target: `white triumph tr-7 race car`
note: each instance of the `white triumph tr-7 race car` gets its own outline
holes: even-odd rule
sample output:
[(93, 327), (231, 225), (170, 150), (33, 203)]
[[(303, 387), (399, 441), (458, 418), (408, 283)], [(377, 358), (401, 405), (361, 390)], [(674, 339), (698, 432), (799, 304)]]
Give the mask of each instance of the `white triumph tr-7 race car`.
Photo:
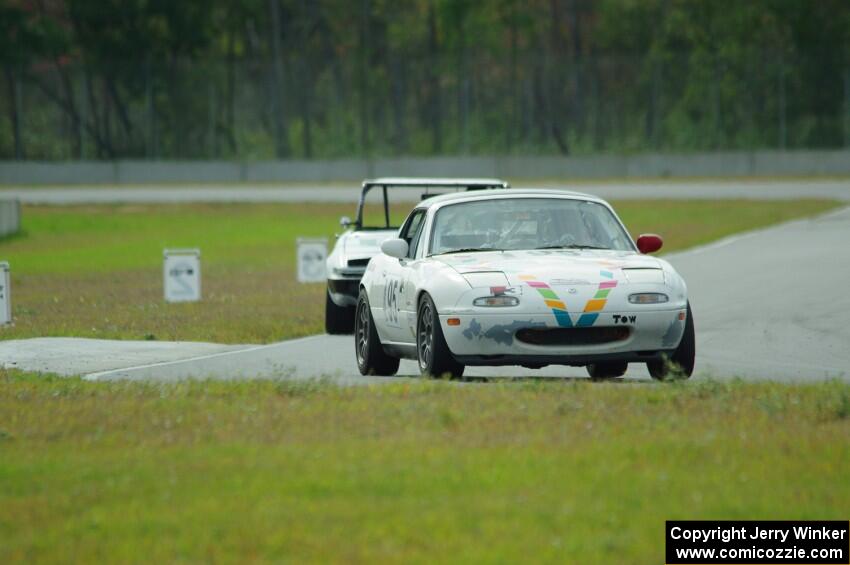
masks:
[(397, 235), (400, 223), (393, 223), (390, 202), (390, 193), (396, 201), (414, 201), (447, 191), (467, 191), (508, 187), (508, 182), (498, 179), (464, 178), (416, 178), (388, 177), (363, 181), (355, 221), (345, 216), (339, 221), (345, 231), (338, 235), (333, 249), (326, 262), (327, 284), (325, 315), (325, 329), (328, 334), (351, 334), (354, 327), (354, 315), (359, 293), (359, 283), (370, 259), (379, 253), (382, 242)]
[(543, 367), (550, 364), (585, 366), (592, 379), (621, 378), (630, 363), (645, 363), (653, 378), (693, 374), (695, 347), (694, 325), (684, 280), (666, 261), (646, 255), (661, 248), (661, 237), (651, 234), (640, 236), (635, 243), (609, 204), (594, 196), (557, 190), (509, 189), (448, 194), (426, 199), (414, 208), (394, 238), (385, 240), (360, 281), (354, 331), (357, 365), (362, 374), (389, 375), (397, 373), (401, 357), (418, 360), (422, 375), (461, 377), (467, 365)]

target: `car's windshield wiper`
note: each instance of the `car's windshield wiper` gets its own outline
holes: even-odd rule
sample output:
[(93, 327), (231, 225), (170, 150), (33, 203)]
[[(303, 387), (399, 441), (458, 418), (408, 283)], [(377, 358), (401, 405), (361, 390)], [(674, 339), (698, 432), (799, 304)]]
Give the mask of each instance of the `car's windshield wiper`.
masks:
[(560, 249), (589, 249), (608, 250), (612, 249), (609, 247), (597, 246), (593, 245), (575, 244), (570, 244), (568, 245), (555, 245), (539, 247), (535, 248), (537, 250)]
[(462, 248), (458, 249), (454, 249), (434, 254), (432, 255), (438, 255), (459, 253), (472, 252), (502, 251), (502, 249), (494, 248)]

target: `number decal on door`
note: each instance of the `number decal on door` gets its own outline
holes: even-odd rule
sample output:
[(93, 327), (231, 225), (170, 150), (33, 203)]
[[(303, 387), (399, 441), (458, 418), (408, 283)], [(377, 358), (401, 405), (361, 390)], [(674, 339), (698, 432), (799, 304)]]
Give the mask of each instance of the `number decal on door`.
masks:
[(400, 317), (399, 304), (402, 285), (400, 279), (391, 278), (386, 281), (384, 309), (386, 324), (395, 327), (400, 327)]

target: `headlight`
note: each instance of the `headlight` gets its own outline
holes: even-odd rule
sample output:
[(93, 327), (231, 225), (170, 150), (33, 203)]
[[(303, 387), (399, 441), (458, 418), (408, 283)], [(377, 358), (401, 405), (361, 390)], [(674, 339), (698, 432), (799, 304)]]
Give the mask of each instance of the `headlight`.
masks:
[(491, 296), (481, 297), (474, 299), (473, 303), (475, 306), (488, 307), (507, 307), (519, 305), (519, 300), (517, 297), (504, 295), (497, 295), (495, 296)]
[(637, 293), (629, 295), (629, 302), (635, 304), (652, 304), (665, 303), (669, 301), (668, 295), (661, 293)]

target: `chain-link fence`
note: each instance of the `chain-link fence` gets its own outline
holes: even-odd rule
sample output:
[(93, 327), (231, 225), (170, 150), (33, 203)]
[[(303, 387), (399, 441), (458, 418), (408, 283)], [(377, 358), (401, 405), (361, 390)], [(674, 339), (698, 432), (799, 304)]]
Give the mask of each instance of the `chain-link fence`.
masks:
[(457, 154), (581, 154), (646, 151), (692, 151), (779, 148), (829, 148), (850, 146), (850, 69), (836, 68), (825, 72), (804, 57), (762, 53), (731, 65), (711, 56), (596, 57), (562, 63), (545, 56), (501, 59), (490, 57), (409, 58), (388, 56), (378, 63), (354, 57), (321, 64), (308, 58), (291, 57), (279, 64), (267, 61), (126, 61), (93, 69), (60, 61), (25, 69), (5, 68), (0, 96), (0, 159), (108, 159), (112, 158), (211, 159), (333, 158), (371, 156)]

